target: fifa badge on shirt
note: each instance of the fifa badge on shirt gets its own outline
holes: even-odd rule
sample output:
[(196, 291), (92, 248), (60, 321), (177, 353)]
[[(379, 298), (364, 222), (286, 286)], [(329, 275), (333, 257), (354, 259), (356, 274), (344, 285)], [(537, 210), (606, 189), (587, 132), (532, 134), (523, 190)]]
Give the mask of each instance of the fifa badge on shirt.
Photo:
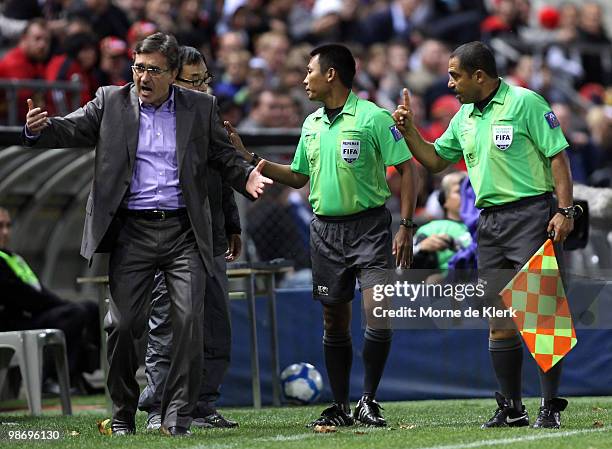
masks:
[(350, 164), (354, 163), (360, 156), (360, 146), (361, 142), (358, 140), (342, 140), (341, 143), (341, 149), (340, 147), (342, 159), (346, 162)]
[(397, 125), (393, 125), (389, 128), (393, 137), (396, 142), (402, 140), (403, 137), (401, 133), (397, 127)]
[(500, 150), (504, 151), (511, 145), (513, 138), (513, 126), (509, 126), (505, 125), (504, 126), (494, 125), (492, 130), (493, 134), (493, 140), (495, 144)]
[(560, 123), (554, 112), (550, 111), (551, 112), (547, 112), (544, 116), (551, 129), (553, 129), (560, 126)]

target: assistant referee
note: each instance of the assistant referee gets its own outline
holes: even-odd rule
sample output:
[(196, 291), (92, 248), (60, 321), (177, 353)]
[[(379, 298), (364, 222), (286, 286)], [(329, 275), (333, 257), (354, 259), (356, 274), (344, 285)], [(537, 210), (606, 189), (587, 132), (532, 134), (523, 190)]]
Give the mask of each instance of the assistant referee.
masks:
[[(490, 49), (480, 42), (470, 42), (459, 47), (450, 55), (448, 88), (453, 89), (462, 105), (444, 134), (432, 144), (424, 140), (415, 128), (408, 93), (404, 89), (404, 104), (399, 106), (393, 115), (413, 154), (430, 171), (437, 172), (464, 157), (476, 197), (476, 206), (482, 209), (478, 227), (478, 251), (479, 277), (486, 283), (489, 300), (502, 307), (498, 293), (516, 270), (522, 267), (553, 231), (557, 255), (561, 254), (561, 244), (572, 230), (575, 211), (573, 207), (571, 174), (564, 150), (568, 145), (557, 119), (547, 102), (539, 95), (527, 89), (509, 85), (498, 76), (494, 56)], [(490, 320), (489, 349), (495, 373), (503, 394), (496, 393), (498, 408), (493, 417), (481, 427), (528, 426), (530, 421), (522, 402), (521, 387), (523, 350), (519, 335), (510, 318)], [(567, 407), (567, 401), (557, 397), (562, 363), (558, 363), (547, 372), (539, 371), (542, 394), (541, 406), (534, 428), (559, 428), (561, 412)], [(555, 190), (558, 206), (551, 194)]]

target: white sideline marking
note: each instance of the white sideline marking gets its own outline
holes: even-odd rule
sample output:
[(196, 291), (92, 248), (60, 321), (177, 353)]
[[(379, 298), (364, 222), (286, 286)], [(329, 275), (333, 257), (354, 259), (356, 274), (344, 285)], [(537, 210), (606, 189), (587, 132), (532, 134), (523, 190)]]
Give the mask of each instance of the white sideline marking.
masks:
[[(311, 433), (302, 433), (304, 434), (290, 435), (277, 435), (273, 437), (264, 437), (254, 438), (252, 441), (253, 443), (258, 442), (277, 442), (296, 441), (314, 437), (318, 435)], [(201, 444), (194, 446), (190, 446), (191, 449), (231, 449), (239, 446), (239, 442), (233, 442), (231, 443), (221, 443), (205, 444)], [(240, 444), (241, 449), (245, 447), (250, 447), (249, 445), (245, 446), (242, 442)]]
[(254, 439), (257, 441), (295, 441), (310, 438), (317, 435), (313, 433), (303, 433), (305, 434), (289, 435), (277, 435), (273, 437), (262, 437)]
[(446, 445), (417, 448), (420, 449), (468, 449), (480, 447), (501, 445), (505, 445), (530, 441), (535, 441), (545, 439), (559, 438), (582, 434), (609, 431), (610, 427), (602, 427), (604, 428), (578, 430), (550, 433), (520, 437), (476, 441), (476, 442), (452, 445)]

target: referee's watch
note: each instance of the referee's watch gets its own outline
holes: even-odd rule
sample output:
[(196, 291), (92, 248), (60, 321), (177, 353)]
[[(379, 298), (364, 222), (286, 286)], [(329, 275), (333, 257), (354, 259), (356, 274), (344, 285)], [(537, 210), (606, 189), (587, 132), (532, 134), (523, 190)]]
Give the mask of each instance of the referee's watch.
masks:
[(252, 154), (251, 152), (252, 158), (250, 164), (253, 166), (257, 166), (262, 159), (260, 156), (253, 152)]
[(401, 218), (400, 223), (400, 225), (405, 227), (409, 229), (414, 229), (418, 228), (418, 225), (410, 218)]
[(565, 217), (569, 219), (574, 219), (578, 214), (578, 213), (575, 206), (572, 206), (568, 207), (558, 207), (557, 212), (561, 214)]

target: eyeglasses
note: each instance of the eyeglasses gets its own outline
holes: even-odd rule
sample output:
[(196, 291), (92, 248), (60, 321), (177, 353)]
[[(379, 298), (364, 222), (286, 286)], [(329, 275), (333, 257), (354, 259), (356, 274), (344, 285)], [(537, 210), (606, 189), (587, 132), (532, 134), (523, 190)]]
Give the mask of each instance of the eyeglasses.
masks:
[(162, 74), (169, 71), (169, 69), (163, 69), (156, 67), (148, 67), (141, 65), (132, 65), (131, 67), (134, 72), (139, 75), (143, 75), (146, 71), (152, 77), (158, 77)]
[(214, 80), (214, 76), (209, 73), (205, 73), (204, 78), (198, 79), (190, 80), (178, 77), (175, 79), (178, 81), (189, 84), (193, 85), (195, 87), (199, 87), (203, 85), (204, 84), (210, 84)]

